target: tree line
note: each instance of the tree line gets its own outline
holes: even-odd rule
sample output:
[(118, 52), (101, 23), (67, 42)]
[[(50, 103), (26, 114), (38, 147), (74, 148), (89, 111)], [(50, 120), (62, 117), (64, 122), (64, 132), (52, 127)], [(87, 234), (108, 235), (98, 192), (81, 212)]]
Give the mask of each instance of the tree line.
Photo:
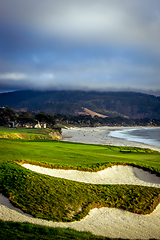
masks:
[(39, 122), (37, 121), (41, 122), (46, 123), (48, 128), (54, 128), (56, 124), (57, 125), (62, 125), (69, 126), (67, 125), (76, 126), (86, 126), (90, 127), (103, 126), (160, 126), (160, 119), (152, 119), (148, 118), (138, 119), (132, 119), (119, 116), (117, 117), (109, 117), (103, 118), (96, 116), (92, 117), (89, 115), (83, 115), (75, 116), (71, 115), (55, 114), (51, 114), (53, 115), (43, 113), (39, 113), (24, 111), (15, 112), (12, 108), (8, 107), (4, 107), (6, 108), (0, 108), (0, 126), (4, 126), (13, 121), (20, 123), (21, 125), (29, 123), (32, 124)]

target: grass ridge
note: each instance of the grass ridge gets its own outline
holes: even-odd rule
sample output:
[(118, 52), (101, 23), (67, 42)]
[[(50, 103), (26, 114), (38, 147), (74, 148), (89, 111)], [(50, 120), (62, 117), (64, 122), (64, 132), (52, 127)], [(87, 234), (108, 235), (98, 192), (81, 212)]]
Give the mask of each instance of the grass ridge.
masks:
[(160, 189), (149, 187), (130, 185), (96, 185), (81, 183), (59, 178), (52, 177), (33, 172), (13, 163), (4, 162), (0, 164), (1, 177), (0, 180), (0, 190), (5, 196), (9, 196), (11, 203), (15, 206), (35, 217), (43, 218), (55, 221), (72, 221), (79, 220), (86, 216), (91, 209), (97, 207), (114, 207), (140, 214), (148, 214), (153, 211), (160, 201)]

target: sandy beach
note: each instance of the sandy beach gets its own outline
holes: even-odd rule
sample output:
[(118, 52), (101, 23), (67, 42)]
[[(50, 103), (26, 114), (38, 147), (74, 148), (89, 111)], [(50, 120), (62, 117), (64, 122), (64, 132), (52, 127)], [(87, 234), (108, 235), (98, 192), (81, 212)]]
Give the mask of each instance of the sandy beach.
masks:
[[(62, 132), (63, 133), (62, 138), (63, 136), (62, 141), (76, 142), (88, 144), (97, 144), (108, 145), (123, 146), (127, 146), (145, 148), (149, 148), (158, 151), (160, 151), (160, 148), (138, 142), (129, 141), (122, 139), (108, 136), (107, 133), (109, 133), (111, 131), (126, 129), (130, 129), (132, 127), (98, 127), (94, 128), (90, 127), (84, 127), (82, 128), (73, 128), (63, 129)], [(139, 127), (135, 127), (136, 130)]]
[[(26, 222), (53, 227), (72, 228), (79, 231), (88, 231), (94, 234), (112, 238), (137, 239), (148, 239), (152, 238), (156, 239), (160, 239), (160, 203), (151, 214), (143, 215), (133, 213), (119, 209), (113, 208), (95, 208), (91, 210), (87, 216), (80, 221), (70, 222), (71, 223), (54, 222), (36, 218), (24, 213), (20, 210), (12, 206), (9, 199), (0, 194), (0, 219), (7, 221)], [(84, 182), (92, 184), (126, 184), (147, 186), (160, 188), (160, 177), (138, 168), (130, 166), (113, 166), (97, 172), (87, 172), (75, 170), (51, 169), (29, 164), (24, 164), (21, 166), (29, 169), (29, 170), (48, 175), (60, 178), (63, 178), (75, 181)], [(73, 128), (75, 129), (67, 129), (63, 130), (63, 141), (83, 142), (84, 143), (115, 145), (127, 146), (146, 147), (154, 149), (154, 147), (134, 142), (129, 142), (125, 140), (117, 139), (110, 137), (103, 136), (103, 129), (101, 129), (101, 134), (99, 134), (100, 129), (90, 128), (83, 128), (79, 129)], [(160, 150), (156, 147), (155, 150)], [(106, 134), (106, 128), (104, 130)]]

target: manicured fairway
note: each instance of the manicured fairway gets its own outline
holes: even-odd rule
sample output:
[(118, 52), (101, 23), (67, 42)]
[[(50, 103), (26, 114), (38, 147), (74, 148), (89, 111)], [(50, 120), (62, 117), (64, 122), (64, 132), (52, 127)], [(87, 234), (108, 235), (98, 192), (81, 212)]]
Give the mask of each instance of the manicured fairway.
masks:
[(45, 129), (47, 130), (37, 129), (23, 129), (25, 128), (16, 129), (0, 127), (0, 160), (20, 161), (24, 160), (29, 162), (38, 163), (42, 165), (46, 165), (48, 164), (52, 167), (60, 166), (67, 168), (79, 168), (84, 169), (97, 170), (102, 165), (107, 165), (110, 163), (133, 163), (142, 166), (146, 166), (150, 168), (153, 168), (160, 172), (160, 153), (156, 152), (151, 154), (151, 151), (147, 149), (130, 148), (109, 146), (93, 145), (89, 145), (55, 141), (49, 141), (53, 140), (49, 134), (53, 130)]
[(160, 174), (160, 153), (151, 151), (148, 149), (143, 149), (127, 147), (102, 146), (100, 145), (89, 145), (73, 143), (69, 143), (45, 140), (28, 140), (0, 139), (0, 159), (4, 161), (6, 160), (13, 161), (21, 162), (21, 161), (30, 163), (37, 164), (44, 166), (55, 167), (59, 167), (80, 169), (91, 170), (96, 170), (104, 168), (104, 166), (108, 166), (113, 163), (119, 163), (123, 164), (127, 163), (134, 164), (140, 166), (146, 167), (152, 170), (156, 170)]

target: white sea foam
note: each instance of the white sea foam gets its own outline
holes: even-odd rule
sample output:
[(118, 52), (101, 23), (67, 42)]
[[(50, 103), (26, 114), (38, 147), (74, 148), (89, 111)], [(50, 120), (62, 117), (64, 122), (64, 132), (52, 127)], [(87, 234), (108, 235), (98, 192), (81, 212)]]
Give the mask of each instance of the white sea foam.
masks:
[(143, 143), (148, 145), (156, 147), (160, 147), (160, 128), (133, 128), (129, 129), (124, 129), (112, 131), (109, 132), (108, 136), (117, 138), (124, 139), (128, 141), (131, 141)]
[[(108, 145), (123, 146), (127, 146), (145, 148), (150, 148), (157, 151), (160, 151), (160, 128), (147, 128), (137, 127), (133, 128), (125, 127), (110, 127), (104, 126), (102, 127), (86, 127), (80, 128), (64, 129), (62, 130), (63, 134), (63, 141), (76, 142), (88, 144), (97, 144)], [(147, 132), (149, 135), (148, 137), (146, 134)], [(137, 134), (138, 132), (138, 136), (134, 135)], [(151, 133), (154, 132), (154, 134)], [(141, 135), (142, 132), (142, 137)]]

